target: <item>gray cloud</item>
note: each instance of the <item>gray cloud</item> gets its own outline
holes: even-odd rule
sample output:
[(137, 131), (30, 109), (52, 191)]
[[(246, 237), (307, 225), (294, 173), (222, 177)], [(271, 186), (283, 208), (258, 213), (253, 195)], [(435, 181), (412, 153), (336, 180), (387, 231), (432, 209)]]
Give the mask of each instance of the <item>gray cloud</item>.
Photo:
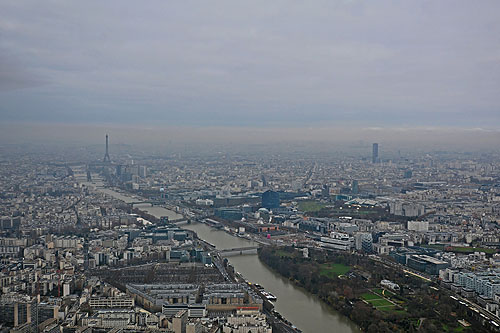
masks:
[(332, 124), (387, 126), (494, 126), (500, 122), (500, 26), (498, 1), (417, 1), (413, 2), (379, 1), (354, 1), (253, 1), (243, 2), (225, 1), (139, 2), (131, 1), (89, 2), (45, 1), (4, 2), (0, 4), (0, 51), (0, 83), (0, 114), (5, 121), (101, 122), (179, 125), (228, 126), (235, 125), (264, 126)]

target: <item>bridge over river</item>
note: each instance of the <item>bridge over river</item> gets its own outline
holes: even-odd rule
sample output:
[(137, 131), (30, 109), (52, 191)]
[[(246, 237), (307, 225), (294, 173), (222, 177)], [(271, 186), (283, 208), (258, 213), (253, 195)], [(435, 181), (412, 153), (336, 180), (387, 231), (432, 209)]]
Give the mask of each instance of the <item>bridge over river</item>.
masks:
[(219, 250), (217, 251), (221, 257), (225, 257), (241, 255), (253, 254), (257, 254), (257, 251), (260, 246), (247, 246), (249, 247), (244, 247), (227, 249)]
[(126, 203), (130, 205), (147, 204), (151, 204), (151, 206), (158, 205), (165, 205), (165, 203), (164, 201), (154, 200), (141, 200), (139, 201), (134, 201), (128, 202)]

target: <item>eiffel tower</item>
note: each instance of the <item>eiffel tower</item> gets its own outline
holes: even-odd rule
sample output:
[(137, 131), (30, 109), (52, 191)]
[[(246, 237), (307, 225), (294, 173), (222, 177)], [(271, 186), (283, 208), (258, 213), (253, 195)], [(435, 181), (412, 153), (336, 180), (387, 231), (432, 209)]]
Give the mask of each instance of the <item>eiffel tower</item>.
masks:
[(108, 151), (108, 136), (106, 133), (106, 149), (105, 154), (103, 159), (103, 163), (111, 163), (110, 157)]

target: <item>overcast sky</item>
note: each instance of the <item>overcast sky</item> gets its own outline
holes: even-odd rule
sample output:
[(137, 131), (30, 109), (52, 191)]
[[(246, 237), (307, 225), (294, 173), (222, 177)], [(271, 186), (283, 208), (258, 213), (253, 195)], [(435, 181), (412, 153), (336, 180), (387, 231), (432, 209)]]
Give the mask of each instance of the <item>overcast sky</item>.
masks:
[(0, 115), (4, 122), (94, 124), (212, 126), (296, 127), (305, 126), (427, 126), (500, 128), (500, 1), (384, 1), (268, 1), (8, 1), (0, 0)]

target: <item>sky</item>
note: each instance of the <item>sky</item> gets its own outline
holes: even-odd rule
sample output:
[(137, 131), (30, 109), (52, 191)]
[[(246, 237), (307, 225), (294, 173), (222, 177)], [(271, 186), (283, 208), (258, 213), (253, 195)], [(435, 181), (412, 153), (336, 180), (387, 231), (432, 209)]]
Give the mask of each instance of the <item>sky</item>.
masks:
[(496, 131), (500, 126), (500, 1), (445, 0), (441, 1), (357, 1), (279, 1), (71, 1), (61, 0), (31, 1), (0, 1), (0, 116), (4, 126), (62, 124), (76, 126), (174, 127), (209, 128), (213, 127), (284, 128), (454, 128)]

